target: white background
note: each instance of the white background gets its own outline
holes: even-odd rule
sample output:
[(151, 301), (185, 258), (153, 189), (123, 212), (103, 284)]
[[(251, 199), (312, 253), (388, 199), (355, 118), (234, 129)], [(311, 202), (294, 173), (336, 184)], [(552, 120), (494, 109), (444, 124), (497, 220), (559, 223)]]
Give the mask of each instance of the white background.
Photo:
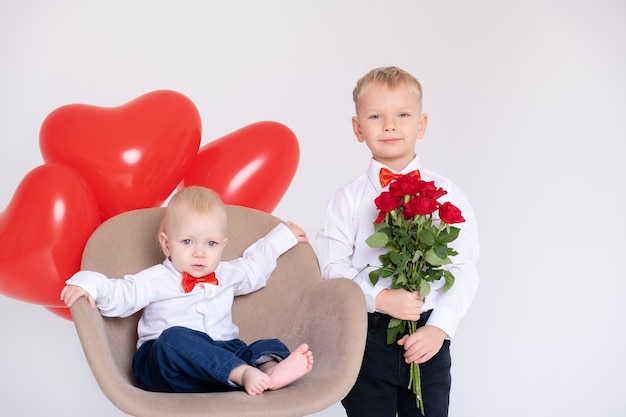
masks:
[[(416, 75), (425, 86), (424, 110), (431, 116), (427, 133), (416, 149), (425, 165), (455, 180), (465, 190), (477, 214), (481, 236), (481, 287), (453, 342), (453, 385), (450, 416), (488, 417), (517, 416), (623, 416), (626, 411), (626, 335), (624, 299), (626, 284), (623, 262), (626, 250), (624, 131), (626, 116), (626, 6), (621, 0), (433, 1), (165, 1), (2, 0), (0, 7), (0, 210), (7, 206), (24, 174), (42, 163), (37, 136), (42, 121), (53, 109), (72, 102), (115, 107), (155, 89), (172, 89), (187, 95), (196, 105), (203, 119), (203, 144), (256, 121), (277, 120), (289, 126), (298, 137), (302, 154), (297, 174), (274, 214), (301, 224), (313, 237), (322, 224), (326, 202), (334, 191), (367, 168), (369, 153), (353, 136), (349, 119), (353, 114), (351, 92), (357, 78), (375, 66), (397, 65)], [(101, 393), (86, 364), (72, 324), (39, 306), (0, 296), (0, 414), (15, 416), (123, 416)], [(339, 404), (315, 415), (328, 417), (345, 415)]]

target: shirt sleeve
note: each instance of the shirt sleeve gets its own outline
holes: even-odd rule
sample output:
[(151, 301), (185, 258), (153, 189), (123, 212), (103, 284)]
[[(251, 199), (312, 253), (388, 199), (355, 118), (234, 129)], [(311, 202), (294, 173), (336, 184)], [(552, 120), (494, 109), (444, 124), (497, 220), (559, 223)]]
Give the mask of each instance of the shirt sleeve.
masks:
[[(354, 217), (356, 203), (353, 196), (345, 189), (341, 189), (330, 201), (327, 207), (324, 227), (316, 237), (316, 250), (323, 279), (346, 278), (354, 280), (361, 288), (364, 294), (368, 312), (374, 312), (376, 296), (387, 287), (381, 280), (374, 286), (369, 278), (369, 272), (377, 268), (373, 266), (365, 266), (361, 270), (353, 266), (353, 260), (355, 249), (355, 240), (357, 233), (357, 221)], [(364, 250), (371, 250), (371, 259), (377, 259), (379, 250), (367, 248)]]
[(154, 266), (135, 275), (127, 275), (121, 279), (110, 278), (98, 272), (92, 271), (79, 271), (66, 281), (66, 284), (80, 286), (93, 297), (102, 315), (110, 317), (127, 317), (147, 306), (154, 298), (152, 288), (160, 288), (163, 284), (154, 284), (155, 270), (161, 266)]
[(466, 221), (457, 225), (461, 230), (457, 239), (450, 243), (450, 247), (457, 251), (458, 255), (451, 257), (452, 263), (446, 267), (455, 277), (454, 285), (447, 291), (440, 293), (427, 324), (436, 326), (445, 331), (451, 339), (454, 335), (460, 321), (467, 311), (476, 293), (479, 283), (479, 277), (476, 265), (479, 257), (479, 243), (476, 219), (472, 208), (464, 194), (457, 188), (452, 186), (450, 193), (450, 201), (460, 208)]
[(279, 257), (297, 244), (298, 240), (288, 227), (282, 223), (276, 226), (266, 235), (255, 242), (245, 250), (240, 258), (230, 261), (222, 263), (221, 268), (224, 271), (228, 271), (228, 276), (239, 276), (240, 283), (235, 289), (235, 295), (243, 295), (257, 290), (263, 287), (276, 267)]

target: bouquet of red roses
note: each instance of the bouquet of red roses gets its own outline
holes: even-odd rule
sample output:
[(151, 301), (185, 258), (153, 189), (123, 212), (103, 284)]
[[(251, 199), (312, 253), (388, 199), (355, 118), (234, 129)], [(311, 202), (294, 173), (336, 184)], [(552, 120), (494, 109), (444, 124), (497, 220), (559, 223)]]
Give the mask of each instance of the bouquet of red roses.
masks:
[[(389, 190), (381, 193), (375, 200), (379, 214), (374, 224), (375, 232), (366, 241), (370, 247), (387, 249), (387, 253), (378, 256), (382, 266), (370, 272), (369, 277), (374, 286), (382, 278), (392, 277), (391, 287), (395, 289), (402, 288), (412, 292), (418, 291), (423, 300), (431, 289), (429, 283), (442, 279), (446, 282), (441, 290), (446, 291), (454, 284), (454, 275), (442, 266), (451, 263), (450, 257), (459, 254), (447, 245), (458, 237), (460, 229), (450, 225), (465, 221), (459, 209), (449, 202), (441, 203), (437, 200), (448, 192), (438, 187), (431, 181), (422, 181), (417, 171), (417, 175), (403, 175), (389, 184)], [(387, 332), (387, 342), (390, 344), (396, 341), (398, 335), (407, 332), (411, 334), (416, 331), (416, 322), (391, 318)], [(409, 386), (417, 396), (417, 404), (424, 415), (419, 367), (415, 362), (411, 363)]]

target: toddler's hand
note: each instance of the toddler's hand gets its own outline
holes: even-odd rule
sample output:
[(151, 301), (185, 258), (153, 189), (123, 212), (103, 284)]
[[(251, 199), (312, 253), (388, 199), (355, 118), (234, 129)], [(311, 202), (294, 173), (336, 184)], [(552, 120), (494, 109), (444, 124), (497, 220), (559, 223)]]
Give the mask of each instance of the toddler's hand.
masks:
[(78, 299), (82, 297), (86, 297), (88, 301), (92, 308), (96, 308), (95, 301), (91, 295), (80, 286), (72, 285), (66, 285), (61, 292), (60, 299), (64, 301), (67, 307), (71, 307), (72, 304)]
[(300, 243), (304, 243), (309, 241), (305, 231), (302, 228), (290, 221), (286, 221), (285, 224), (291, 231)]

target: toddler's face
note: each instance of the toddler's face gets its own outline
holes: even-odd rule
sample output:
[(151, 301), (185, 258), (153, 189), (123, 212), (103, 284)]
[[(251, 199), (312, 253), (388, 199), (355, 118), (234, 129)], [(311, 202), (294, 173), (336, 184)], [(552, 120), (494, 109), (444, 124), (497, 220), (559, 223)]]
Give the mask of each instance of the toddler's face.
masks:
[(181, 272), (185, 271), (197, 278), (213, 272), (221, 260), (224, 248), (227, 243), (225, 223), (223, 217), (216, 213), (201, 214), (186, 207), (179, 207), (172, 213), (166, 226), (166, 231), (160, 235), (160, 242), (165, 255), (170, 257), (175, 268)]
[(412, 160), (415, 154), (415, 145), (417, 140), (423, 138), (427, 122), (427, 116), (421, 113), (421, 105), (418, 95), (403, 84), (392, 90), (385, 85), (375, 84), (368, 87), (364, 94), (357, 100), (356, 106), (357, 116), (353, 117), (353, 128), (359, 142), (365, 142), (372, 153), (374, 159), (393, 169), (400, 171)]

